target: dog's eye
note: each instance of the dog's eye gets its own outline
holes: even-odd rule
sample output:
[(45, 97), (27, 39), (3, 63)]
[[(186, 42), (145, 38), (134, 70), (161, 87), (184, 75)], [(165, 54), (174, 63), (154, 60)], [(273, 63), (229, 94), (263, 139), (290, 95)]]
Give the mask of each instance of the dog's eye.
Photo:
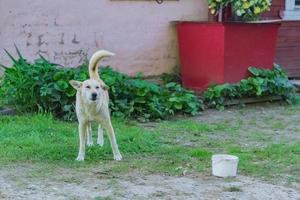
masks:
[(87, 90), (88, 89), (92, 88), (90, 86), (86, 86)]
[(96, 85), (96, 89), (99, 89), (101, 87), (97, 86)]

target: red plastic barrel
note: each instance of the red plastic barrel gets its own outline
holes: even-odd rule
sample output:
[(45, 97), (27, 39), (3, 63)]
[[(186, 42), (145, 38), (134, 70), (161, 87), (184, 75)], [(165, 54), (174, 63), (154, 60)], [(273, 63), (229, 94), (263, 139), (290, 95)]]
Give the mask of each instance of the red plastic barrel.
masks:
[(249, 66), (271, 69), (273, 65), (275, 54), (278, 29), (281, 24), (275, 23), (212, 23), (190, 22), (179, 22), (177, 27), (179, 46), (179, 51), (181, 66), (181, 72), (183, 84), (186, 87), (197, 91), (201, 91), (207, 88), (210, 84), (233, 83), (237, 82), (250, 75), (247, 70)]

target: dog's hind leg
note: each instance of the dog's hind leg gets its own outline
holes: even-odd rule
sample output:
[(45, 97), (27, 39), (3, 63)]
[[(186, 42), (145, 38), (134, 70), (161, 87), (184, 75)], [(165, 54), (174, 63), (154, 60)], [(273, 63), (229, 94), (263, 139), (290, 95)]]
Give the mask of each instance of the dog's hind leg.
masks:
[(89, 123), (87, 127), (87, 146), (93, 146), (92, 131), (91, 123)]
[(108, 120), (106, 124), (105, 122), (103, 125), (107, 131), (111, 145), (114, 157), (115, 158), (113, 159), (118, 161), (122, 159), (122, 157), (119, 151), (118, 146), (116, 140), (115, 134), (110, 120)]
[(98, 129), (98, 133), (97, 144), (101, 146), (105, 145), (104, 144), (103, 131), (104, 131), (99, 123)]
[(79, 134), (80, 144), (78, 156), (76, 159), (78, 161), (83, 161), (85, 156), (85, 149), (87, 136), (87, 132), (88, 124), (85, 122), (79, 122)]

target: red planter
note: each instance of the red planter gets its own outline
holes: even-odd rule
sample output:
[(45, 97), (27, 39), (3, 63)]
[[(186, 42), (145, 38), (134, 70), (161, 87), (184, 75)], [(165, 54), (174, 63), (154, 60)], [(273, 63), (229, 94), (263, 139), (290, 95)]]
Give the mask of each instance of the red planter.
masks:
[(206, 89), (210, 84), (232, 83), (237, 82), (250, 75), (247, 70), (249, 66), (271, 69), (273, 65), (275, 53), (277, 34), (280, 24), (276, 23), (212, 23), (190, 22), (179, 22), (177, 26), (179, 45), (179, 50), (181, 65), (181, 73), (183, 85), (188, 88), (199, 91)]

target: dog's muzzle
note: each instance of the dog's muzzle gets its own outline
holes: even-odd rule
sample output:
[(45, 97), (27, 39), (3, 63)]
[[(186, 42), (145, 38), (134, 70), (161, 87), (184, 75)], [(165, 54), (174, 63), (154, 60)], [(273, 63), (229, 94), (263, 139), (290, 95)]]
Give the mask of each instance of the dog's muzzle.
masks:
[(97, 93), (92, 93), (91, 96), (91, 100), (95, 101), (97, 98)]

